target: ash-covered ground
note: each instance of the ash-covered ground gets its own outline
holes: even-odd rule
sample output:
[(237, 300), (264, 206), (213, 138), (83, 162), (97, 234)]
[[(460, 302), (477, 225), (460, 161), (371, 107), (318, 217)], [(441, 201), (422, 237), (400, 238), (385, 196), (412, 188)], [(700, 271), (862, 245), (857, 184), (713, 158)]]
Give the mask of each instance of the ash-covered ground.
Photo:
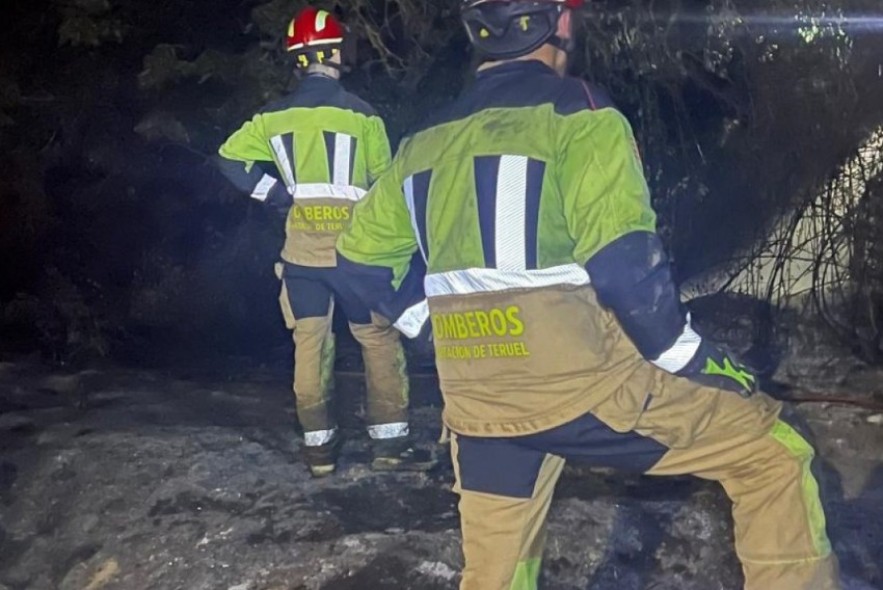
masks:
[[(368, 468), (369, 453), (359, 416), (363, 386), (357, 375), (344, 372), (338, 376), (339, 412), (348, 436), (340, 473), (327, 480), (312, 480), (300, 462), (291, 391), (280, 375), (221, 380), (118, 369), (65, 374), (33, 362), (0, 363), (0, 590), (437, 590), (457, 588), (460, 559), (456, 497), (451, 491), (452, 474), (447, 462), (430, 474), (373, 474)], [(549, 590), (737, 590), (743, 581), (732, 550), (729, 503), (716, 485), (692, 479), (643, 478), (569, 468), (560, 484), (552, 511), (542, 589)], [(814, 431), (824, 466), (831, 535), (852, 589), (883, 588), (883, 416), (871, 409), (817, 403), (798, 406)], [(414, 429), (421, 445), (432, 448), (439, 433), (438, 385), (430, 375), (414, 377)], [(852, 380), (825, 380), (820, 368), (815, 383), (829, 391), (883, 387), (883, 375), (867, 371)]]

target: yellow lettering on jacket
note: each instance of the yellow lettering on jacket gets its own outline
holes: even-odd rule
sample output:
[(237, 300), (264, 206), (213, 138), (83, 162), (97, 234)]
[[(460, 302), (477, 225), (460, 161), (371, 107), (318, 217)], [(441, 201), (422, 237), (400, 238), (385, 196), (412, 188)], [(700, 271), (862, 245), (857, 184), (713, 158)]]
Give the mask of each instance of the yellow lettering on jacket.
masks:
[(308, 206), (297, 205), (291, 209), (288, 225), (289, 230), (309, 232), (332, 232), (339, 233), (344, 230), (351, 216), (351, 208), (347, 206), (315, 205)]
[(293, 210), (293, 217), (296, 219), (303, 219), (316, 222), (325, 221), (349, 221), (351, 214), (351, 208), (348, 206), (340, 206), (320, 205), (308, 206), (296, 205)]
[(522, 310), (517, 306), (511, 306), (506, 308), (493, 308), (489, 310), (477, 310), (464, 312), (442, 313), (432, 314), (431, 319), (436, 340), (463, 340), (493, 337), (514, 337), (521, 336), (525, 330), (525, 326), (520, 316)]

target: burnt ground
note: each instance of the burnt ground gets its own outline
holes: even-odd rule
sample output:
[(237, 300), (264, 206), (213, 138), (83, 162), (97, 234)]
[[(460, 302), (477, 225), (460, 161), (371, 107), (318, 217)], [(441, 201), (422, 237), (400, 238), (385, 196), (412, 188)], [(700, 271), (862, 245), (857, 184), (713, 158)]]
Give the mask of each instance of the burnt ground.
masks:
[[(339, 409), (348, 437), (340, 474), (324, 481), (311, 480), (298, 460), (298, 441), (289, 388), (279, 373), (233, 380), (116, 369), (65, 375), (31, 362), (0, 365), (0, 590), (369, 590), (402, 589), (439, 590), (456, 588), (460, 563), (455, 496), (450, 492), (452, 473), (444, 464), (431, 474), (373, 474), (367, 467), (369, 452), (359, 419), (361, 380), (350, 374), (338, 375), (338, 394), (349, 401)], [(742, 585), (732, 548), (728, 503), (717, 486), (692, 479), (653, 479), (569, 468), (560, 484), (552, 511), (543, 587), (547, 590), (735, 590)], [(883, 588), (883, 428), (879, 414), (853, 407), (806, 403), (798, 408), (814, 429), (826, 468), (825, 481), (832, 537), (853, 588)], [(416, 433), (421, 445), (432, 447), (439, 433), (437, 383), (429, 376), (414, 378)], [(866, 386), (881, 382), (879, 374), (865, 377)]]

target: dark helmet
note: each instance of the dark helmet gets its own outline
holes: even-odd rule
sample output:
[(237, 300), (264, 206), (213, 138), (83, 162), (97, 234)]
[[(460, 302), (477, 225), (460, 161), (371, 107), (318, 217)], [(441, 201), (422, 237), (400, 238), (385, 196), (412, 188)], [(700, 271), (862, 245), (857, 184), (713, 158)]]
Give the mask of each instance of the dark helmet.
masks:
[(565, 8), (576, 9), (580, 8), (585, 4), (585, 0), (464, 0), (462, 3), (461, 16), (472, 44), (481, 55), (490, 59), (513, 59), (530, 53), (548, 42), (563, 49), (567, 49), (566, 43), (557, 36), (558, 20)]

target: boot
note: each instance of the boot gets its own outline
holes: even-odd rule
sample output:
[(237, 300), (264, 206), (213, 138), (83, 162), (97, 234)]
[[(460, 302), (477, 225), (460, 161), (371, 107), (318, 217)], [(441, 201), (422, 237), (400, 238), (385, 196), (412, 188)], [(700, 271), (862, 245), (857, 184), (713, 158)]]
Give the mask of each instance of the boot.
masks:
[(408, 436), (389, 439), (372, 440), (373, 460), (370, 468), (376, 471), (409, 471), (413, 472), (430, 470), (436, 465), (437, 461), (428, 451), (415, 448)]
[(311, 475), (315, 478), (319, 478), (328, 476), (334, 473), (336, 469), (336, 463), (339, 456), (343, 440), (341, 434), (335, 433), (331, 441), (321, 446), (303, 446), (303, 457), (310, 471)]

